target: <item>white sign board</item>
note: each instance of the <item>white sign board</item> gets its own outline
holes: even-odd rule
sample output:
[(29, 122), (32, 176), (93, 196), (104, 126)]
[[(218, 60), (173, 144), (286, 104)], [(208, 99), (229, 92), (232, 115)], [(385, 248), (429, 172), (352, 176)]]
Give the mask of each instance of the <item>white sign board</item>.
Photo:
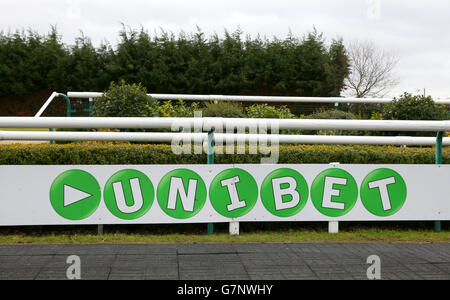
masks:
[(97, 224), (153, 224), (176, 223), (206, 223), (240, 221), (351, 221), (450, 220), (449, 165), (304, 165), (145, 165), (15, 166), (0, 166), (0, 226), (29, 225)]

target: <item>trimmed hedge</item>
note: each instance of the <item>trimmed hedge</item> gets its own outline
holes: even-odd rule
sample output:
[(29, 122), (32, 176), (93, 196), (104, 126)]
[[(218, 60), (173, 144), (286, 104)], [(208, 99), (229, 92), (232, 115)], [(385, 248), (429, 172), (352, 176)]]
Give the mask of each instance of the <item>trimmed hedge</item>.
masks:
[[(206, 164), (206, 154), (189, 154), (175, 155), (172, 151), (170, 145), (107, 144), (83, 143), (62, 145), (0, 145), (0, 165), (47, 165), (128, 164)], [(418, 148), (405, 148), (389, 146), (365, 146), (281, 145), (280, 149), (279, 163), (289, 163), (293, 164), (308, 163), (324, 163), (337, 162), (349, 164), (435, 164), (435, 149), (430, 147)], [(221, 155), (215, 154), (215, 164), (238, 163), (250, 163), (259, 164), (262, 157), (269, 156), (260, 154), (256, 155), (229, 155), (225, 154)], [(450, 147), (444, 147), (443, 152), (443, 164), (450, 164)]]

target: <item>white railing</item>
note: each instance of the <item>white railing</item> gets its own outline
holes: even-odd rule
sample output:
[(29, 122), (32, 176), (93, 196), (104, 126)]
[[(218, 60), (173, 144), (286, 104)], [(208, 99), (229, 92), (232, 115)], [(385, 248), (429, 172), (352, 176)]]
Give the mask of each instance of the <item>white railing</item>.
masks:
[[(374, 104), (379, 103), (388, 103), (393, 101), (393, 98), (353, 98), (331, 97), (300, 97), (278, 96), (250, 96), (228, 95), (200, 95), (178, 94), (147, 94), (150, 96), (158, 100), (175, 100), (182, 99), (188, 101), (227, 101), (250, 102), (268, 102), (291, 103), (333, 103), (337, 104), (342, 103), (358, 103), (360, 104), (365, 103), (369, 104), (370, 103)], [(94, 98), (101, 97), (104, 93), (94, 92), (68, 92), (67, 95), (70, 98)], [(443, 99), (441, 100), (435, 100), (435, 103), (450, 105), (450, 99)]]
[(440, 132), (450, 131), (450, 121), (375, 120), (339, 120), (317, 119), (261, 119), (239, 118), (213, 118), (209, 117), (201, 118), (162, 118), (156, 117), (152, 118), (106, 117), (95, 117), (91, 118), (79, 117), (43, 117), (39, 118), (29, 117), (0, 117), (0, 128), (110, 128), (123, 128), (162, 129), (185, 128), (187, 127), (203, 129), (205, 131), (212, 129), (225, 128), (275, 128), (289, 130), (353, 130), (376, 131), (395, 131), (399, 132), (404, 131)]
[[(217, 142), (226, 141), (264, 141), (277, 142), (283, 144), (295, 143), (304, 144), (357, 144), (380, 145), (435, 145), (436, 139), (432, 137), (417, 137), (399, 136), (395, 137), (379, 136), (341, 136), (257, 134), (259, 129), (275, 131), (280, 130), (353, 130), (376, 131), (407, 131), (440, 132), (450, 131), (450, 121), (394, 121), (372, 120), (319, 120), (297, 119), (247, 119), (225, 118), (117, 118), (43, 117), (39, 118), (27, 117), (0, 117), (0, 128), (120, 128), (171, 129), (172, 132), (64, 132), (24, 131), (0, 131), (0, 140), (81, 140), (90, 141), (94, 140), (107, 141), (118, 140), (158, 142), (169, 142), (174, 139), (193, 140), (207, 140), (207, 134), (202, 132), (215, 130), (215, 138)], [(450, 138), (444, 138), (443, 145), (450, 145)], [(237, 129), (239, 134), (222, 133)], [(251, 134), (245, 134), (247, 129)], [(195, 133), (190, 133), (192, 128)]]
[[(432, 137), (389, 136), (338, 136), (316, 135), (291, 135), (259, 134), (225, 134), (215, 133), (214, 138), (217, 143), (233, 142), (266, 142), (284, 144), (312, 144), (343, 145), (347, 144), (356, 145), (382, 145), (405, 146), (432, 146), (436, 144), (436, 138)], [(63, 132), (25, 131), (0, 131), (0, 140), (16, 140), (39, 141), (53, 140), (58, 141), (122, 141), (145, 142), (156, 142), (169, 143), (176, 140), (186, 142), (197, 141), (206, 142), (208, 138), (208, 133), (184, 133), (172, 132), (168, 133), (156, 132), (143, 133), (129, 132)], [(443, 146), (450, 146), (450, 138), (443, 138)]]
[(53, 100), (53, 99), (59, 95), (59, 93), (55, 92), (54, 91), (41, 108), (36, 114), (35, 117), (40, 117), (45, 110), (50, 104)]
[(222, 128), (235, 127), (245, 127), (249, 128), (256, 127), (276, 128), (280, 129), (319, 130), (356, 130), (379, 131), (421, 131), (425, 132), (450, 131), (450, 121), (400, 121), (378, 120), (349, 120), (299, 119), (258, 119), (236, 118), (128, 118), (94, 118), (74, 117), (70, 118), (62, 117), (43, 117), (39, 118), (29, 117), (0, 117), (0, 128), (112, 128), (125, 128), (170, 129), (174, 127), (187, 126), (205, 128), (224, 127)]

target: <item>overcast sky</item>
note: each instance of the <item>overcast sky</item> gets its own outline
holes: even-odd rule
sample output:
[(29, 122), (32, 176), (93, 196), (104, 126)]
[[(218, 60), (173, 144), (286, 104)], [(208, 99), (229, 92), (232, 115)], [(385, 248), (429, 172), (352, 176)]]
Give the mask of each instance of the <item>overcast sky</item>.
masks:
[(134, 28), (142, 26), (151, 33), (161, 28), (177, 33), (182, 30), (186, 32), (194, 32), (197, 24), (206, 34), (218, 33), (222, 34), (225, 28), (232, 32), (239, 26), (244, 32), (254, 36), (259, 33), (263, 36), (285, 38), (290, 29), (294, 35), (301, 36), (316, 27), (328, 41), (341, 37), (347, 42), (355, 39), (372, 41), (383, 50), (396, 54), (401, 59), (395, 71), (401, 80), (400, 85), (388, 96), (396, 96), (405, 91), (416, 93), (425, 88), (427, 93), (437, 98), (450, 98), (450, 0), (307, 0), (259, 0), (255, 1), (237, 0), (130, 0), (122, 1), (100, 0), (0, 0), (0, 29), (6, 32), (30, 28), (41, 33), (49, 32), (50, 25), (56, 25), (66, 44), (73, 44), (75, 37), (80, 35), (80, 30), (97, 45), (105, 39), (114, 45), (117, 41), (121, 23)]

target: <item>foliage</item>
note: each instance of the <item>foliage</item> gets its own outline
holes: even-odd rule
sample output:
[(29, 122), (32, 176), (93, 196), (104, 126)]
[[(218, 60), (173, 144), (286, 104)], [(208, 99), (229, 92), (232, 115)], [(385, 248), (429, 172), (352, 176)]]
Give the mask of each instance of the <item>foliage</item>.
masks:
[(41, 36), (37, 33), (30, 30), (27, 32), (18, 32), (6, 35), (2, 31), (0, 34), (0, 78), (2, 78), (0, 85), (0, 95), (23, 95), (41, 90), (46, 89), (48, 85), (55, 85), (55, 81), (58, 75), (56, 71), (59, 60), (68, 54), (58, 35), (55, 27), (52, 28), (48, 35)]
[(383, 118), (383, 117), (382, 113), (377, 112), (373, 112), (371, 115), (370, 120), (382, 120)]
[(202, 111), (204, 117), (213, 117), (236, 118), (246, 118), (242, 105), (236, 102), (218, 101), (217, 103), (211, 102), (206, 102), (205, 107)]
[[(130, 144), (130, 142), (128, 141), (68, 141), (56, 140), (58, 141), (54, 141), (54, 143), (59, 144), (67, 144), (71, 143), (78, 144), (106, 144), (111, 145), (126, 144)], [(120, 130), (118, 129), (103, 128), (95, 129), (73, 128), (57, 128), (52, 130), (62, 132), (120, 132)]]
[[(308, 119), (322, 119), (345, 120), (353, 120), (357, 119), (355, 115), (351, 113), (335, 109), (328, 110), (324, 109), (320, 109), (312, 114), (305, 117)], [(314, 131), (305, 131), (305, 134), (332, 135), (361, 135), (361, 132), (357, 131), (335, 130), (316, 130)]]
[(347, 112), (336, 109), (319, 109), (314, 113), (308, 116), (307, 117), (307, 118), (312, 119), (334, 119), (336, 120), (341, 119), (348, 120), (352, 120), (356, 119), (355, 115), (352, 113)]
[[(394, 101), (385, 105), (383, 111), (383, 119), (388, 120), (446, 120), (448, 117), (448, 111), (445, 106), (436, 104), (433, 100), (431, 96), (415, 95), (405, 93), (398, 98), (394, 98)], [(418, 136), (435, 136), (436, 133), (432, 132), (387, 132), (386, 135), (395, 135)]]
[(398, 98), (394, 98), (394, 101), (385, 105), (383, 111), (383, 118), (386, 120), (446, 120), (448, 117), (448, 112), (445, 106), (436, 104), (433, 100), (431, 96), (415, 95), (405, 93)]
[(123, 81), (119, 84), (111, 83), (109, 88), (103, 95), (94, 101), (93, 110), (93, 116), (98, 117), (150, 117), (155, 115), (156, 107), (157, 102), (147, 95), (146, 88), (139, 84), (127, 84)]
[[(172, 152), (170, 145), (118, 145), (112, 146), (101, 144), (84, 144), (50, 145), (1, 145), (0, 165), (58, 165), (119, 164), (204, 164), (206, 160), (206, 154), (185, 154), (177, 155)], [(435, 164), (435, 149), (430, 147), (418, 148), (411, 147), (405, 148), (389, 146), (359, 146), (281, 145), (279, 164), (292, 163), (296, 164), (307, 163), (324, 163), (337, 162), (351, 164)], [(239, 163), (260, 163), (262, 155), (230, 155), (216, 155), (215, 160), (216, 164)], [(443, 147), (443, 164), (450, 164), (450, 147)]]
[(246, 112), (248, 117), (251, 118), (265, 118), (284, 119), (288, 119), (295, 118), (295, 115), (290, 112), (289, 108), (285, 107), (287, 106), (282, 106), (278, 108), (274, 106), (271, 106), (267, 104), (255, 104), (246, 108)]
[(226, 30), (223, 38), (215, 34), (208, 37), (199, 29), (195, 32), (189, 34), (181, 32), (178, 36), (163, 30), (152, 35), (142, 28), (138, 30), (124, 28), (119, 33), (118, 46), (112, 47), (106, 42), (95, 48), (89, 38), (82, 35), (76, 38), (74, 45), (63, 44), (55, 26), (45, 36), (34, 32), (0, 33), (0, 97), (15, 95), (25, 95), (41, 91), (56, 91), (63, 92), (69, 90), (90, 91), (102, 91), (108, 88), (111, 81), (119, 82), (123, 80), (130, 83), (140, 83), (152, 93), (197, 94), (231, 94), (303, 96), (339, 96), (343, 86), (344, 79), (348, 73), (348, 60), (342, 40), (332, 41), (330, 45), (326, 45), (324, 37), (315, 30), (301, 37), (296, 37), (291, 33), (284, 39), (275, 38), (271, 39), (246, 35), (239, 29), (231, 33)]
[(156, 115), (159, 117), (194, 117), (194, 113), (201, 110), (199, 104), (195, 102), (188, 106), (184, 101), (180, 99), (176, 104), (172, 104), (172, 101), (166, 101), (159, 103), (156, 109)]

